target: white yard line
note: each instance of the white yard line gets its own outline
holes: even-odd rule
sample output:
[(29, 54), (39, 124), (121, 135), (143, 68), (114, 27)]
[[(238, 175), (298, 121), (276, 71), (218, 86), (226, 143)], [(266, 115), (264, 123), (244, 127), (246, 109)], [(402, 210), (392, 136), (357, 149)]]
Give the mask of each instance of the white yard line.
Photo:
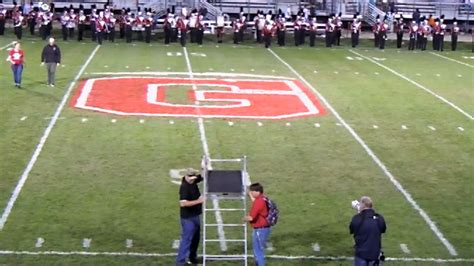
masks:
[(438, 53), (431, 52), (429, 53), (439, 57), (456, 63), (472, 68), (474, 68), (474, 66), (464, 62), (454, 59), (438, 54)]
[(5, 224), (20, 193), (24, 185), (28, 178), (30, 173), (38, 158), (50, 134), (58, 119), (60, 114), (65, 106), (70, 95), (77, 82), (86, 68), (92, 60), (94, 56), (97, 52), (100, 46), (98, 45), (92, 52), (77, 74), (74, 79), (70, 84), (68, 88), (54, 114), (50, 122), (44, 132), (31, 158), (23, 172), (4, 210), (0, 219), (0, 231), (4, 228)]
[[(213, 207), (216, 211), (215, 210), (216, 223), (218, 224), (217, 229), (220, 242), (220, 247), (222, 251), (227, 251), (227, 244), (225, 241), (225, 234), (223, 225), (223, 221), (221, 213), (218, 209), (219, 209), (219, 202), (216, 198), (212, 199)], [(201, 143), (203, 148), (204, 154), (207, 158), (210, 158), (210, 154), (208, 145), (206, 137), (206, 133), (203, 118), (199, 117), (197, 118), (200, 137)], [(183, 47), (183, 49), (190, 79), (194, 79), (194, 75), (192, 69), (191, 63), (189, 57), (186, 47)], [(194, 91), (197, 91), (197, 86), (193, 83), (192, 87)], [(212, 168), (211, 162), (209, 162), (209, 168)], [(196, 104), (200, 104), (197, 101)]]
[[(98, 252), (76, 251), (22, 251), (0, 250), (0, 255), (24, 255), (37, 256), (41, 255), (46, 256), (92, 256), (127, 257), (175, 257), (178, 253), (151, 253), (129, 252)], [(389, 261), (416, 262), (429, 262), (442, 263), (457, 262), (461, 263), (470, 262), (474, 262), (474, 258), (465, 258), (447, 259), (439, 258), (401, 257), (387, 257), (386, 260)], [(354, 258), (350, 256), (299, 256), (277, 255), (266, 255), (267, 258), (289, 260), (319, 260), (342, 261), (350, 261)], [(253, 257), (251, 254), (247, 257)]]
[(465, 116), (471, 120), (474, 120), (474, 117), (470, 114), (463, 110), (459, 107), (445, 98), (437, 94), (431, 90), (407, 77), (388, 67), (366, 56), (360, 54), (352, 50), (348, 50), (352, 53), (362, 57), (367, 60), (383, 68), (397, 76), (411, 83), (421, 89), (425, 91), (434, 96), (443, 102), (447, 104)]
[(1, 47), (0, 46), (0, 51), (5, 49), (12, 45), (13, 45), (14, 41), (10, 43)]
[[(435, 223), (413, 198), (410, 193), (406, 190), (388, 169), (385, 165), (359, 135), (355, 131), (339, 114), (319, 91), (317, 90), (305, 79), (290, 65), (276, 54), (271, 48), (267, 50), (290, 70), (305, 84), (310, 88), (334, 115), (337, 119), (349, 132), (384, 173), (392, 183), (402, 194), (415, 210), (417, 210), (420, 215), (453, 257), (454, 256), (458, 255), (454, 247), (444, 236)], [(370, 58), (365, 57), (366, 59), (371, 60)]]

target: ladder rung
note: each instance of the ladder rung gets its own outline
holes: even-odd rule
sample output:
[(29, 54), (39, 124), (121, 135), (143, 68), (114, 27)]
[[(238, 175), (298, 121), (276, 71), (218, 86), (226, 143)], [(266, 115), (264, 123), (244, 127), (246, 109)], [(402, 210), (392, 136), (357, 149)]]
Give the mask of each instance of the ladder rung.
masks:
[(245, 260), (246, 258), (246, 256), (244, 255), (205, 255), (205, 260)]
[(206, 193), (208, 194), (208, 199), (212, 200), (216, 199), (219, 200), (244, 200), (245, 198), (245, 196), (240, 196), (218, 195), (210, 193)]
[(243, 160), (241, 159), (209, 159), (210, 162), (240, 162)]
[(206, 239), (203, 241), (208, 242), (222, 242), (220, 241), (225, 242), (244, 242), (247, 240), (243, 239), (221, 239), (223, 240), (217, 239)]
[(245, 211), (245, 209), (231, 208), (224, 208), (220, 209), (205, 209), (205, 211)]
[(245, 226), (245, 224), (205, 224), (204, 226), (214, 227), (219, 226), (232, 227), (236, 227)]

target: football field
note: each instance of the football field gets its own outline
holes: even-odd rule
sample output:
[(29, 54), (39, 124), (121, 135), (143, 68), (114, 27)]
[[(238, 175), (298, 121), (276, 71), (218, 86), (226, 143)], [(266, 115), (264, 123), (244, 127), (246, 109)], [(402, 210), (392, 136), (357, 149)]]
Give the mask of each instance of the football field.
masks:
[[(280, 207), (280, 220), (270, 235), (269, 265), (348, 265), (353, 255), (353, 240), (348, 231), (349, 222), (355, 211), (350, 208), (351, 201), (365, 194), (373, 198), (376, 211), (385, 216), (388, 229), (383, 238), (383, 249), (391, 265), (431, 265), (437, 263), (471, 266), (474, 262), (474, 60), (470, 50), (438, 53), (394, 49), (392, 44), (384, 51), (372, 48), (367, 41), (357, 50), (344, 46), (326, 49), (320, 40), (316, 48), (287, 46), (266, 49), (250, 41), (238, 46), (227, 43), (217, 45), (209, 40), (202, 47), (190, 43), (185, 49), (177, 44), (106, 42), (102, 47), (88, 41), (84, 43), (58, 41), (63, 57), (54, 88), (46, 86), (46, 70), (40, 66), (40, 54), (45, 43), (37, 39), (26, 39), (22, 45), (27, 57), (21, 90), (14, 88), (8, 63), (1, 64), (0, 137), (0, 264), (74, 264), (99, 265), (140, 264), (173, 265), (180, 234), (178, 188), (171, 173), (190, 167), (199, 168), (202, 156), (207, 154), (214, 158), (236, 158), (247, 155), (251, 182), (262, 182), (266, 192)], [(221, 239), (234, 239), (237, 232), (224, 228), (214, 233)], [(211, 253), (237, 254), (242, 251), (230, 245), (225, 252), (216, 244)], [(0, 44), (3, 55), (12, 39), (2, 38)], [(216, 218), (235, 219), (216, 212)]]

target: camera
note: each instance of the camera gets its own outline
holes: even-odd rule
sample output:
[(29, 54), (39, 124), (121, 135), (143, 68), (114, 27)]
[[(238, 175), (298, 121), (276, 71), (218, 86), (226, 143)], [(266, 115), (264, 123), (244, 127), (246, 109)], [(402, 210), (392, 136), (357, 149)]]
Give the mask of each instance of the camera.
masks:
[(351, 203), (352, 208), (358, 211), (359, 211), (360, 206), (360, 202), (357, 200), (353, 200)]

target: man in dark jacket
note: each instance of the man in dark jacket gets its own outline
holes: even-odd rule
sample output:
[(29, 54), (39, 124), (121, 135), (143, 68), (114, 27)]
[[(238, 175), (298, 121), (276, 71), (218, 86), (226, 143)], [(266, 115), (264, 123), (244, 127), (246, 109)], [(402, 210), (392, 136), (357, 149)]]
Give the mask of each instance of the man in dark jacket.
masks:
[(53, 38), (49, 38), (49, 44), (44, 47), (41, 58), (41, 65), (45, 65), (46, 63), (46, 67), (48, 75), (48, 82), (47, 84), (52, 87), (56, 86), (55, 85), (55, 77), (56, 67), (60, 65), (61, 59), (61, 55), (59, 47), (55, 44), (55, 39)]
[(358, 208), (359, 213), (352, 218), (349, 228), (350, 229), (350, 233), (354, 235), (355, 247), (354, 266), (379, 266), (379, 259), (381, 252), (381, 235), (386, 232), (386, 225), (383, 216), (376, 213), (372, 208), (372, 201), (369, 197), (363, 196), (360, 201)]

